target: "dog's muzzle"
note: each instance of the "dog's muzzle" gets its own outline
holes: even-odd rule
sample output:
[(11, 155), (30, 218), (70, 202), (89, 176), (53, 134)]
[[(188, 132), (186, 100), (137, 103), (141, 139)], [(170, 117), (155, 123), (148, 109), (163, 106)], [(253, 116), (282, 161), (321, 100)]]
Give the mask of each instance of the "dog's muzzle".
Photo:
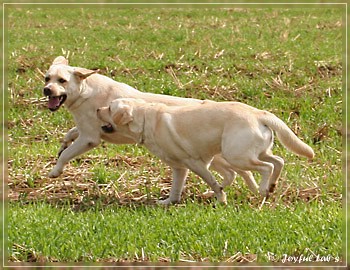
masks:
[(45, 87), (43, 91), (43, 92), (45, 96), (50, 96), (51, 94), (51, 89), (47, 87)]
[(64, 94), (59, 96), (52, 96), (52, 92), (50, 88), (46, 87), (45, 87), (43, 91), (44, 95), (49, 97), (48, 103), (48, 107), (51, 111), (55, 111), (59, 109), (60, 107), (65, 101), (67, 97), (68, 96)]
[(108, 125), (101, 126), (101, 129), (104, 131), (102, 132), (109, 133), (113, 133), (115, 130), (111, 124), (106, 124)]

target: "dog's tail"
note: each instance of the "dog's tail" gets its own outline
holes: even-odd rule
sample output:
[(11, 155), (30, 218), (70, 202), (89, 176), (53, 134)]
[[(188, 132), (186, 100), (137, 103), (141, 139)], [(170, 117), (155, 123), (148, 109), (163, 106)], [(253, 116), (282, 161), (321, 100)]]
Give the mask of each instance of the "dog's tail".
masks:
[(263, 111), (263, 116), (260, 117), (261, 122), (276, 132), (277, 137), (282, 144), (288, 149), (296, 154), (307, 157), (307, 158), (312, 159), (314, 156), (314, 152), (312, 148), (300, 140), (284, 122), (272, 113), (267, 112)]

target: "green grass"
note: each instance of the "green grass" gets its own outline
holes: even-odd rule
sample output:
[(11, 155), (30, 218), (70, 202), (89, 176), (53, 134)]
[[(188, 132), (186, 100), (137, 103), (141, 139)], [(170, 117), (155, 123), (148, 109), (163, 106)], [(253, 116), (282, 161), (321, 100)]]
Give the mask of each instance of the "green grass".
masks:
[[(297, 256), (301, 254), (308, 255), (312, 252), (321, 256), (327, 256), (331, 254), (336, 257), (341, 258), (341, 246), (334, 246), (334, 241), (341, 242), (340, 225), (337, 221), (341, 215), (339, 207), (335, 204), (328, 205), (330, 212), (323, 212), (316, 202), (308, 204), (308, 209), (298, 205), (292, 210), (281, 205), (273, 211), (269, 209), (260, 210), (250, 208), (246, 204), (214, 208), (209, 205), (198, 205), (191, 203), (178, 207), (162, 208), (146, 206), (110, 207), (103, 208), (96, 206), (85, 212), (74, 212), (67, 206), (62, 208), (48, 205), (44, 203), (31, 204), (26, 207), (19, 205), (12, 207), (9, 212), (9, 238), (15, 238), (18, 245), (10, 250), (12, 258), (27, 261), (37, 254), (37, 260), (44, 259), (54, 261), (58, 260), (63, 262), (111, 260), (130, 261), (139, 259), (157, 261), (161, 258), (173, 261), (186, 260), (201, 260), (213, 262), (227, 261), (239, 251), (243, 254), (253, 254), (262, 262), (268, 261), (268, 253), (273, 253), (276, 259), (282, 259), (285, 254)], [(305, 219), (309, 219), (310, 214), (314, 217), (310, 223), (305, 226)], [(322, 244), (315, 247), (315, 241)], [(41, 254), (47, 258), (40, 258)]]
[[(182, 261), (235, 262), (248, 260), (260, 263), (270, 261), (267, 255), (274, 253), (274, 260), (281, 262), (284, 256), (316, 255), (338, 257), (344, 262), (342, 235), (344, 230), (343, 208), (342, 145), (342, 116), (343, 112), (342, 77), (342, 53), (344, 32), (341, 26), (344, 10), (329, 7), (304, 9), (300, 8), (199, 9), (177, 8), (53, 8), (24, 6), (20, 8), (7, 7), (8, 73), (8, 154), (9, 192), (7, 243), (8, 261), (106, 262), (111, 261)], [(70, 162), (62, 176), (57, 179), (50, 179), (46, 176), (55, 163), (60, 140), (69, 129), (75, 125), (71, 116), (64, 107), (55, 113), (49, 112), (42, 96), (43, 74), (55, 57), (62, 54), (69, 57), (71, 65), (100, 69), (101, 73), (143, 91), (204, 99), (239, 101), (273, 112), (286, 122), (299, 137), (312, 146), (316, 154), (315, 160), (309, 162), (290, 153), (276, 140), (274, 153), (284, 158), (286, 162), (277, 190), (260, 210), (261, 200), (252, 195), (240, 177), (232, 187), (227, 189), (228, 207), (213, 207), (215, 201), (202, 195), (208, 188), (203, 181), (193, 174), (189, 176), (181, 205), (168, 208), (159, 207), (155, 203), (156, 199), (168, 197), (172, 171), (144, 148), (131, 145), (111, 145), (106, 143)]]

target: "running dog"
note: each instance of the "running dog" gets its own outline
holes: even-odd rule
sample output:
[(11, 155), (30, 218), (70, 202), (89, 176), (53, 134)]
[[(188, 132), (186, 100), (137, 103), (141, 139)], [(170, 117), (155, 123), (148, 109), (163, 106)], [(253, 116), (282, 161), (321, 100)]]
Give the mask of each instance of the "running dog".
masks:
[(280, 142), (291, 151), (299, 155), (312, 159), (314, 155), (312, 148), (300, 140), (288, 127), (284, 122), (273, 114), (238, 102), (205, 102), (191, 106), (169, 106), (158, 103), (147, 103), (142, 100), (127, 98), (113, 100), (110, 106), (100, 108), (96, 111), (98, 118), (105, 123), (102, 127), (103, 132), (113, 137), (114, 134), (122, 135), (140, 144), (144, 145), (152, 152), (173, 168), (174, 175), (181, 175), (181, 181), (174, 179), (169, 198), (160, 203), (166, 204), (179, 202), (187, 173), (189, 169), (201, 177), (213, 190), (219, 202), (226, 204), (226, 194), (210, 172), (208, 168), (215, 155), (220, 154), (236, 171), (256, 171), (260, 173), (262, 178), (258, 192), (266, 198), (280, 176), (284, 163), (282, 158), (272, 154), (272, 149), (275, 131)]
[[(149, 102), (163, 103), (169, 105), (185, 106), (197, 104), (201, 104), (203, 101), (197, 99), (176, 97), (165, 95), (141, 92), (123, 83), (117, 82), (105, 76), (98, 74), (98, 70), (92, 70), (84, 68), (69, 66), (68, 61), (62, 56), (55, 58), (45, 75), (45, 85), (43, 90), (43, 94), (48, 97), (48, 108), (52, 111), (57, 111), (63, 104), (70, 112), (73, 116), (76, 126), (68, 131), (64, 138), (58, 155), (59, 157), (56, 164), (48, 176), (53, 178), (58, 177), (63, 171), (65, 165), (72, 159), (99, 145), (102, 139), (111, 143), (118, 144), (126, 144), (135, 143), (135, 140), (121, 134), (109, 134), (101, 131), (101, 121), (97, 118), (96, 111), (99, 107), (107, 106), (112, 100), (120, 98), (137, 98)], [(211, 164), (211, 168), (219, 172), (224, 177), (223, 186), (227, 186), (231, 184), (237, 174), (228, 163), (223, 159), (221, 155), (216, 155)], [(252, 192), (257, 193), (258, 187), (253, 178), (251, 172), (237, 171), (245, 180)], [(183, 173), (174, 173), (174, 181), (182, 182), (187, 176)]]

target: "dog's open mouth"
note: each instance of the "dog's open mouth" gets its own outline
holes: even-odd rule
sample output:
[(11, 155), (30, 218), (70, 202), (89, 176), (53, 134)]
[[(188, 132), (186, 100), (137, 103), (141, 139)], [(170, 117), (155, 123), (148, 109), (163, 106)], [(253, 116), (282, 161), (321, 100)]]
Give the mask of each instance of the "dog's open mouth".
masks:
[(67, 97), (66, 95), (63, 95), (59, 96), (49, 96), (48, 107), (51, 111), (55, 111), (59, 109), (60, 107), (65, 101)]
[(113, 127), (109, 122), (108, 124), (101, 126), (101, 129), (106, 133), (111, 133), (115, 131)]

